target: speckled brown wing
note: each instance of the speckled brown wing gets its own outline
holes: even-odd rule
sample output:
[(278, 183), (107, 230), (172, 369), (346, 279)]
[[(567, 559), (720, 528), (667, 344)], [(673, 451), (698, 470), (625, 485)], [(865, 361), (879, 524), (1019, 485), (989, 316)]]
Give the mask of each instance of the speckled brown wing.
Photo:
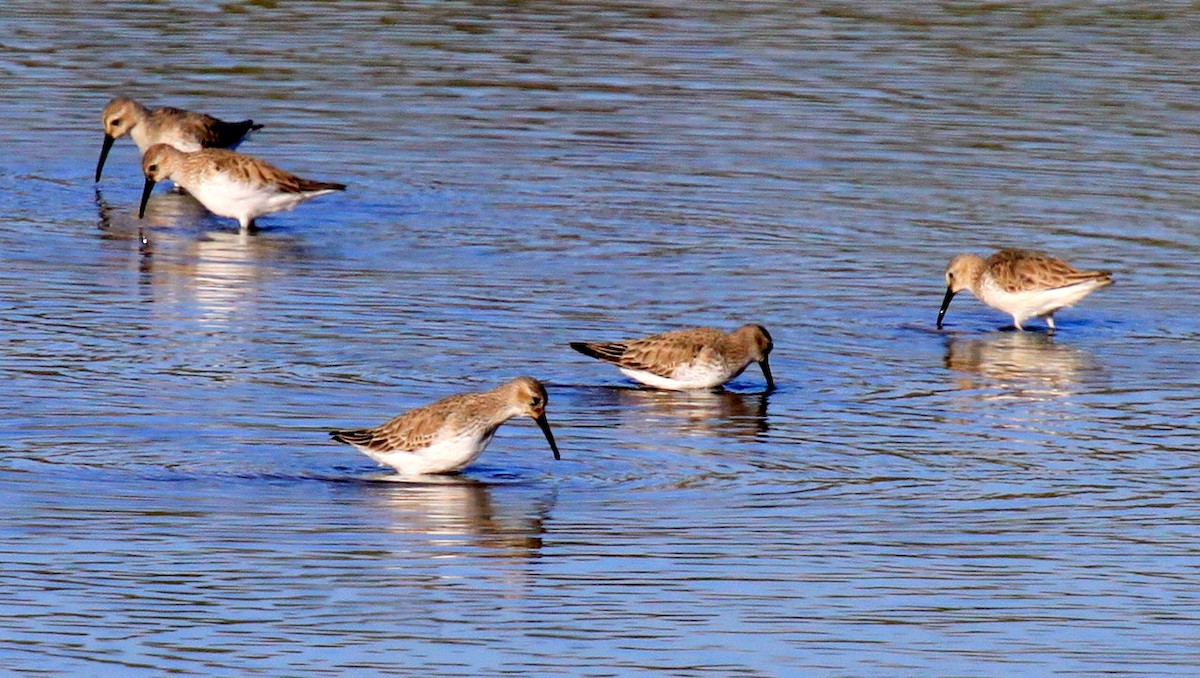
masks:
[(331, 438), (340, 442), (383, 452), (408, 451), (419, 450), (431, 444), (439, 431), (445, 426), (463, 401), (476, 394), (459, 394), (404, 413), (377, 427), (352, 430), (338, 430), (330, 432)]
[(209, 115), (172, 107), (159, 107), (150, 112), (150, 123), (160, 129), (177, 129), (181, 135), (193, 139), (203, 147), (219, 146), (209, 142), (213, 141), (213, 127), (222, 121)]
[(294, 182), (287, 183), (282, 189), (286, 192), (305, 193), (321, 191), (343, 191), (347, 188), (345, 184), (330, 182), (325, 182), (309, 180), (289, 175)]
[(328, 182), (320, 182), (303, 179), (257, 158), (220, 148), (205, 148), (190, 154), (189, 159), (201, 165), (206, 162), (211, 169), (225, 174), (237, 180), (253, 185), (272, 185), (281, 193), (304, 193), (325, 190), (345, 190), (346, 185)]
[(575, 350), (587, 356), (602, 360), (616, 364), (620, 362), (628, 346), (624, 343), (618, 342), (570, 342), (570, 346)]
[(225, 149), (213, 148), (203, 148), (199, 150), (185, 154), (182, 161), (187, 171), (195, 176), (202, 176), (212, 173), (221, 173), (243, 182), (261, 182), (263, 175), (261, 171), (253, 172), (248, 165), (255, 164), (267, 165), (252, 158)]
[(171, 107), (164, 107), (153, 110), (152, 115), (157, 124), (175, 126), (186, 136), (196, 140), (204, 148), (226, 148), (235, 145), (242, 140), (249, 131), (263, 128), (250, 120), (235, 122), (227, 122), (210, 115)]
[(726, 335), (716, 328), (693, 328), (664, 333), (630, 341), (601, 343), (583, 342), (571, 343), (572, 347), (584, 354), (615, 364), (623, 368), (647, 372), (667, 378), (672, 377), (676, 368), (693, 362), (705, 352), (711, 352)]
[(256, 124), (250, 119), (234, 122), (228, 122), (213, 118), (215, 122), (207, 128), (207, 135), (201, 139), (201, 146), (227, 148), (236, 145), (243, 140), (249, 132), (263, 128), (263, 124)]
[(1023, 250), (1001, 250), (988, 259), (986, 269), (1007, 293), (1038, 289), (1051, 289), (1068, 286), (1095, 279), (1107, 279), (1111, 274), (1106, 271), (1080, 271), (1061, 259), (1040, 252)]

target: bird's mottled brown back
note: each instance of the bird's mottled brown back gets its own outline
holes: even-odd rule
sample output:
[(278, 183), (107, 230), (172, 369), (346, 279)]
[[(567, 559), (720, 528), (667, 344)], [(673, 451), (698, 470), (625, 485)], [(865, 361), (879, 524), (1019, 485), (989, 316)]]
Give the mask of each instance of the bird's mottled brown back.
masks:
[(274, 185), (281, 193), (304, 193), (322, 190), (344, 190), (345, 186), (341, 184), (314, 181), (303, 179), (256, 158), (225, 149), (217, 148), (205, 148), (186, 155), (186, 161), (197, 174), (212, 171), (224, 173), (237, 180), (253, 185)]
[(994, 254), (986, 260), (986, 270), (1001, 288), (1008, 292), (1018, 292), (1031, 289), (1049, 289), (1068, 286), (1095, 279), (1109, 279), (1110, 273), (1106, 271), (1080, 271), (1061, 259), (1036, 251), (1005, 249)]
[(330, 434), (335, 440), (379, 451), (414, 451), (430, 445), (440, 429), (447, 425), (453, 425), (462, 412), (472, 412), (472, 401), (489, 395), (484, 393), (466, 393), (448, 397), (428, 405), (405, 412), (379, 426), (365, 429), (335, 431)]
[(722, 330), (709, 327), (700, 327), (662, 333), (639, 339), (620, 342), (583, 344), (593, 351), (592, 355), (627, 369), (642, 371), (669, 378), (678, 367), (715, 356), (714, 350), (727, 336)]
[(160, 127), (173, 127), (179, 130), (182, 135), (193, 139), (200, 145), (204, 147), (223, 145), (217, 143), (216, 127), (222, 122), (218, 119), (209, 115), (172, 107), (161, 107), (153, 110), (150, 114), (149, 121), (152, 125)]

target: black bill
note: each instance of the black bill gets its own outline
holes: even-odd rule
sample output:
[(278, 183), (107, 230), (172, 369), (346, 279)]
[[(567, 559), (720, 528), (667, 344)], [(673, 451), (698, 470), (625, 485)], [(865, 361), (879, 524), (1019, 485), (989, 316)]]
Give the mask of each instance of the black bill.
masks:
[(145, 208), (151, 193), (156, 183), (154, 179), (147, 177), (145, 183), (138, 212), (139, 219), (144, 218)]
[(955, 294), (954, 290), (948, 286), (940, 308), (939, 315), (938, 313), (936, 328), (940, 329), (942, 328), (943, 320), (945, 314), (951, 301)]
[(544, 413), (543, 414), (535, 418), (535, 420), (543, 432), (552, 450), (555, 459), (560, 460), (561, 459), (559, 451), (547, 420)]
[(97, 165), (95, 173), (95, 181), (99, 182), (104, 164), (113, 144), (115, 140), (112, 136), (106, 134), (103, 143), (102, 148)]
[(768, 361), (765, 357), (760, 363), (760, 367), (766, 381), (766, 390), (771, 391), (775, 389), (775, 385)]

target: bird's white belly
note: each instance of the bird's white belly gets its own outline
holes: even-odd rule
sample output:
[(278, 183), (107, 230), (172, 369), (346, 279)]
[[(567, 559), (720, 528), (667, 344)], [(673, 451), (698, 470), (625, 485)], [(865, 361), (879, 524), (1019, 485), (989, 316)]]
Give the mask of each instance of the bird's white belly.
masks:
[(1094, 281), (1086, 281), (1073, 285), (1052, 289), (1009, 292), (992, 282), (985, 280), (980, 286), (979, 297), (982, 302), (991, 307), (1009, 314), (1019, 323), (1030, 318), (1042, 317), (1064, 307), (1070, 306), (1082, 299), (1095, 289), (1098, 284)]
[(676, 368), (671, 377), (664, 377), (650, 372), (620, 367), (620, 371), (627, 376), (639, 382), (652, 387), (669, 390), (708, 389), (721, 385), (737, 374), (717, 364), (711, 363), (693, 363)]
[(239, 219), (252, 219), (258, 216), (279, 210), (292, 208), (304, 198), (298, 194), (287, 194), (278, 192), (272, 185), (258, 185), (232, 180), (223, 175), (213, 175), (196, 182), (181, 184), (209, 210), (217, 215)]
[(430, 445), (415, 451), (402, 451), (384, 452), (362, 448), (358, 449), (378, 462), (392, 467), (403, 475), (417, 475), (447, 473), (459, 470), (471, 463), (484, 451), (494, 434), (494, 430), (481, 436), (478, 431), (467, 434), (450, 437), (438, 438)]

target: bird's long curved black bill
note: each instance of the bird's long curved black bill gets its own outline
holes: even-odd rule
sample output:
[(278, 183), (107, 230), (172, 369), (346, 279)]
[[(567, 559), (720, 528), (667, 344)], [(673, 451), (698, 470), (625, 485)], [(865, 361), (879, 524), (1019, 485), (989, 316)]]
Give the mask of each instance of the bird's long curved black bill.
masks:
[(775, 385), (769, 364), (767, 359), (765, 358), (759, 363), (766, 382), (766, 389), (768, 392), (775, 390)]
[(144, 218), (145, 208), (151, 193), (156, 183), (154, 179), (147, 177), (145, 182), (138, 213), (139, 219)]
[(561, 459), (559, 451), (547, 420), (544, 413), (543, 414), (535, 418), (535, 420), (543, 432), (552, 450), (555, 459), (560, 460)]
[(112, 135), (105, 134), (101, 152), (98, 161), (95, 173), (95, 182), (99, 182), (101, 177), (102, 170), (115, 139)]
[(944, 316), (952, 299), (956, 292), (949, 286), (948, 286), (940, 308), (937, 320), (936, 326), (939, 331), (942, 327)]

